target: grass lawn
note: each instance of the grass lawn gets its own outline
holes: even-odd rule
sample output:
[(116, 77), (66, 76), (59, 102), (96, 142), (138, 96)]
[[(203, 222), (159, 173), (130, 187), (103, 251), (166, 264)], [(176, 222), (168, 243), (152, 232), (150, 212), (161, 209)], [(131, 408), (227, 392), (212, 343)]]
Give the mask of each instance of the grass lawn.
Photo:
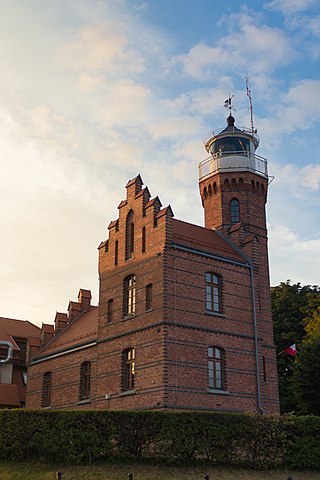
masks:
[(128, 473), (132, 473), (135, 480), (203, 480), (205, 475), (209, 475), (210, 480), (287, 480), (288, 476), (291, 476), (293, 480), (320, 480), (320, 472), (296, 472), (287, 470), (275, 471), (256, 471), (237, 469), (228, 469), (220, 467), (175, 467), (135, 464), (111, 464), (88, 466), (49, 466), (41, 464), (27, 463), (18, 464), (0, 463), (0, 480), (55, 480), (57, 470), (62, 471), (62, 480), (128, 480)]

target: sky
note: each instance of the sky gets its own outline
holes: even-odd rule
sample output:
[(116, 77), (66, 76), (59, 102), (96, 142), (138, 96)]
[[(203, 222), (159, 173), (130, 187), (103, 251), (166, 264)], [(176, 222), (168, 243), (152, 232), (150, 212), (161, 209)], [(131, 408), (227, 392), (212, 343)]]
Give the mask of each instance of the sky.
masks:
[(270, 179), (267, 208), (271, 285), (287, 280), (304, 285), (320, 285), (320, 257), (320, 4), (319, 0), (148, 0), (0, 0), (0, 7), (0, 223), (0, 316), (28, 320), (36, 324), (53, 323), (56, 311), (66, 312), (69, 300), (76, 300), (80, 288), (91, 289), (95, 305), (98, 300), (97, 245), (107, 238), (109, 221), (118, 218), (118, 205), (125, 197), (125, 183), (140, 173), (153, 198), (159, 196), (163, 206), (171, 205), (176, 218), (203, 226), (203, 214), (198, 187), (198, 164), (207, 157), (203, 141), (210, 131), (224, 127), (227, 114), (223, 104), (233, 94), (235, 125), (250, 127), (250, 113), (245, 81), (248, 75), (252, 95), (254, 122), (261, 140), (257, 153), (267, 159)]

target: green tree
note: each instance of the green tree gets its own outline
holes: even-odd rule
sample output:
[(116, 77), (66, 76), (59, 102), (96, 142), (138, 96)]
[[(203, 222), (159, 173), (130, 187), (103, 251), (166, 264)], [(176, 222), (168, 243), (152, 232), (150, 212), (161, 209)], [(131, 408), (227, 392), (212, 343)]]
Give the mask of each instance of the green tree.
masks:
[(297, 406), (297, 413), (305, 415), (320, 415), (320, 331), (318, 330), (317, 332), (305, 338), (302, 343), (299, 349), (299, 353), (295, 360), (295, 365), (291, 383), (292, 389)]
[(271, 294), (274, 329), (275, 344), (277, 348), (277, 361), (279, 388), (280, 404), (281, 413), (296, 411), (299, 409), (296, 396), (294, 392), (296, 388), (296, 382), (293, 378), (296, 357), (289, 356), (283, 350), (295, 342), (298, 346), (300, 352), (300, 345), (306, 334), (305, 327), (312, 321), (314, 310), (320, 306), (320, 291), (318, 286), (303, 286), (299, 283), (291, 285), (290, 279), (285, 282), (281, 282), (279, 286), (271, 287)]

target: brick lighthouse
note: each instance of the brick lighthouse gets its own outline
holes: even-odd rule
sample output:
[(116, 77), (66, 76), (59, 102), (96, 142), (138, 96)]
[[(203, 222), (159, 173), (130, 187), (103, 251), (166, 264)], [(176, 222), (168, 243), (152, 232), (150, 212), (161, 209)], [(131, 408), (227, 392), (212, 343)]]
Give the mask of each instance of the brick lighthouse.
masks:
[[(251, 98), (249, 96), (251, 112), (251, 129), (240, 129), (235, 126), (235, 119), (232, 115), (231, 98), (228, 99), (229, 114), (226, 128), (210, 134), (205, 141), (205, 148), (210, 157), (199, 164), (199, 187), (204, 211), (205, 227), (215, 229), (220, 232), (241, 250), (250, 260), (251, 279), (252, 287), (253, 321), (254, 329), (257, 376), (257, 391), (260, 392), (259, 407), (263, 412), (263, 397), (267, 398), (271, 392), (277, 390), (277, 381), (276, 377), (270, 292), (269, 264), (268, 259), (268, 242), (266, 220), (266, 206), (269, 180), (267, 166), (267, 160), (256, 153), (259, 143), (259, 137), (253, 127)], [(268, 367), (272, 365), (274, 380), (274, 385), (267, 385), (266, 379)]]

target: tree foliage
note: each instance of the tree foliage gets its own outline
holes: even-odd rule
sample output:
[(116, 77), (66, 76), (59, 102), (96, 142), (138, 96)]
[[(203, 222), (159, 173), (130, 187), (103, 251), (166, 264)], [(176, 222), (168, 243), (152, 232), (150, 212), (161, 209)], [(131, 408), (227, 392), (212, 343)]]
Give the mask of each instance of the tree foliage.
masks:
[[(299, 283), (293, 284), (288, 280), (285, 282), (281, 282), (279, 286), (272, 287), (271, 294), (275, 342), (278, 354), (277, 359), (280, 401), (281, 412), (315, 413), (313, 406), (304, 399), (310, 398), (308, 382), (303, 380), (312, 374), (312, 364), (309, 360), (309, 356), (316, 357), (317, 341), (310, 339), (320, 334), (320, 290), (318, 286), (303, 286)], [(294, 357), (287, 355), (284, 350), (294, 343), (298, 346), (298, 355)], [(320, 392), (320, 386), (314, 386), (313, 393)], [(320, 352), (318, 348), (318, 357), (320, 360)], [(310, 354), (315, 348), (315, 354)]]

